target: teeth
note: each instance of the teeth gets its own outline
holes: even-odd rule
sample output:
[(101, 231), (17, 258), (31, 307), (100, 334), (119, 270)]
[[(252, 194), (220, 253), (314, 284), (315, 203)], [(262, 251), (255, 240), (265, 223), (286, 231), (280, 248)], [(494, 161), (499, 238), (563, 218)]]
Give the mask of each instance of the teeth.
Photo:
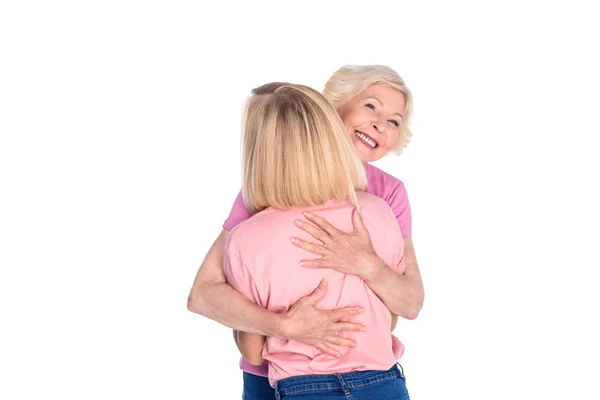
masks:
[(375, 148), (377, 144), (376, 142), (364, 134), (360, 132), (356, 131), (356, 135), (371, 146), (373, 148)]

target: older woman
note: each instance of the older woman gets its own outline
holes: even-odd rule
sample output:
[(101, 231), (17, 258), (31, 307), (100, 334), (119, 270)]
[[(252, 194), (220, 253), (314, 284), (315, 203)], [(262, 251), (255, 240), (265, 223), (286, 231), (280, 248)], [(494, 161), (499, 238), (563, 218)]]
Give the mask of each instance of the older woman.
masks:
[[(256, 88), (246, 106), (243, 148), (243, 194), (249, 209), (256, 214), (230, 231), (225, 247), (224, 270), (229, 283), (250, 300), (272, 311), (286, 311), (299, 299), (308, 293), (323, 279), (327, 279), (330, 288), (318, 304), (325, 309), (358, 304), (366, 310), (352, 319), (367, 326), (366, 331), (346, 333), (357, 342), (352, 348), (340, 347), (341, 357), (336, 357), (316, 351), (314, 346), (240, 331), (236, 341), (241, 352), (250, 363), (259, 366), (269, 360), (268, 378), (279, 398), (314, 399), (333, 399), (355, 397), (405, 400), (408, 396), (402, 373), (395, 364), (402, 353), (402, 346), (392, 346), (395, 338), (390, 334), (392, 315), (386, 306), (359, 276), (340, 272), (330, 268), (319, 270), (301, 267), (300, 261), (310, 253), (291, 245), (288, 238), (295, 233), (294, 223), (301, 220), (304, 211), (318, 212), (343, 229), (352, 231), (353, 223), (364, 224), (371, 233), (371, 240), (377, 255), (398, 274), (404, 271), (402, 236), (394, 214), (386, 202), (374, 195), (356, 191), (366, 189), (366, 175), (338, 114), (321, 94), (305, 86), (275, 83)], [(356, 220), (358, 206), (362, 217)]]
[[(393, 314), (409, 319), (415, 319), (423, 305), (424, 291), (412, 240), (410, 207), (403, 182), (367, 163), (380, 159), (389, 152), (400, 153), (407, 144), (411, 135), (409, 128), (412, 106), (411, 94), (401, 78), (392, 69), (382, 66), (346, 66), (337, 71), (327, 83), (323, 94), (338, 112), (360, 158), (363, 162), (368, 184), (368, 191), (386, 201), (393, 211), (402, 233), (405, 268), (401, 274), (393, 270), (374, 252), (368, 231), (359, 224), (349, 233), (339, 230), (315, 213), (309, 213), (306, 217), (316, 225), (298, 223), (300, 227), (319, 240), (314, 243), (298, 238), (295, 244), (321, 256), (317, 261), (306, 261), (306, 267), (328, 267), (356, 275), (365, 281)], [(353, 340), (338, 333), (345, 331), (356, 331), (362, 328), (360, 324), (344, 321), (361, 310), (357, 307), (345, 307), (327, 311), (318, 309), (315, 304), (324, 294), (327, 286), (323, 282), (309, 295), (301, 299), (285, 313), (276, 313), (252, 303), (229, 285), (223, 271), (224, 246), (229, 231), (252, 215), (239, 194), (220, 234), (206, 256), (197, 274), (188, 299), (188, 309), (240, 331), (297, 341), (314, 346), (324, 353), (336, 356), (340, 355), (334, 346), (351, 346), (357, 344)], [(244, 382), (244, 394), (247, 399), (275, 396), (267, 379), (267, 364), (257, 368), (243, 358)]]

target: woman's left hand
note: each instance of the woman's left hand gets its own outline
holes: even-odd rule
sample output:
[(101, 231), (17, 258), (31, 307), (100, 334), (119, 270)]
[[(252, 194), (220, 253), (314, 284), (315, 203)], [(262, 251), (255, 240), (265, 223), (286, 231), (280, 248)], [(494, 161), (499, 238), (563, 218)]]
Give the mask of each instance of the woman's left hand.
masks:
[(321, 242), (321, 244), (311, 243), (295, 237), (291, 239), (293, 244), (310, 252), (321, 256), (321, 258), (310, 260), (302, 260), (299, 265), (309, 268), (331, 268), (344, 273), (353, 274), (363, 278), (372, 272), (375, 266), (381, 264), (382, 260), (378, 257), (373, 248), (368, 231), (364, 225), (357, 209), (355, 209), (352, 216), (355, 231), (348, 233), (337, 229), (326, 220), (312, 213), (306, 212), (302, 214), (313, 224), (297, 219), (294, 224)]

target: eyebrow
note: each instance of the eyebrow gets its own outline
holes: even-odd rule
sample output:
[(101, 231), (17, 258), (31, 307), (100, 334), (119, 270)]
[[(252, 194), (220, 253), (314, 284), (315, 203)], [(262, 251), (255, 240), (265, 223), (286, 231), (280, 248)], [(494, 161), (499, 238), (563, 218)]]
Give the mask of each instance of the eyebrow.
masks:
[[(365, 99), (372, 99), (376, 100), (379, 104), (383, 105), (383, 103), (376, 97), (369, 97)], [(402, 114), (398, 112), (394, 112), (393, 115), (397, 115), (403, 120), (404, 118)]]

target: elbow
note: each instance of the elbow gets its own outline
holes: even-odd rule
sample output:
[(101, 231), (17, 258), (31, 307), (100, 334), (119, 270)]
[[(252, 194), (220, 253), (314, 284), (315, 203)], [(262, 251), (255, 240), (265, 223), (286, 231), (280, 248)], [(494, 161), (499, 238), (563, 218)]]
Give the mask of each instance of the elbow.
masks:
[(199, 314), (201, 314), (199, 310), (201, 310), (200, 309), (197, 304), (194, 300), (193, 296), (191, 294), (188, 296), (187, 303), (187, 309), (191, 312)]
[(196, 288), (192, 289), (192, 290), (188, 296), (187, 301), (187, 309), (191, 312), (201, 315), (206, 316), (206, 309), (205, 302), (202, 295), (203, 291), (202, 288)]
[(420, 297), (419, 301), (415, 302), (414, 303), (409, 305), (406, 309), (403, 310), (402, 314), (398, 314), (400, 315), (404, 318), (408, 320), (415, 320), (418, 316), (423, 306), (423, 299), (424, 298)]
[(201, 310), (201, 306), (200, 308), (197, 301), (196, 302), (192, 295), (189, 295), (187, 301), (187, 309), (191, 312), (198, 314), (202, 314)]
[(419, 297), (419, 301), (414, 304), (413, 306), (408, 309), (406, 313), (405, 318), (409, 320), (415, 320), (418, 316), (423, 306), (423, 303), (424, 297), (422, 293)]
[(418, 317), (420, 310), (421, 309), (413, 308), (415, 309), (408, 310), (406, 314), (405, 313), (404, 318), (410, 320), (414, 320)]
[(418, 317), (420, 310), (419, 308), (405, 308), (403, 309), (398, 311), (396, 315), (403, 318), (403, 319), (410, 320), (414, 320)]

